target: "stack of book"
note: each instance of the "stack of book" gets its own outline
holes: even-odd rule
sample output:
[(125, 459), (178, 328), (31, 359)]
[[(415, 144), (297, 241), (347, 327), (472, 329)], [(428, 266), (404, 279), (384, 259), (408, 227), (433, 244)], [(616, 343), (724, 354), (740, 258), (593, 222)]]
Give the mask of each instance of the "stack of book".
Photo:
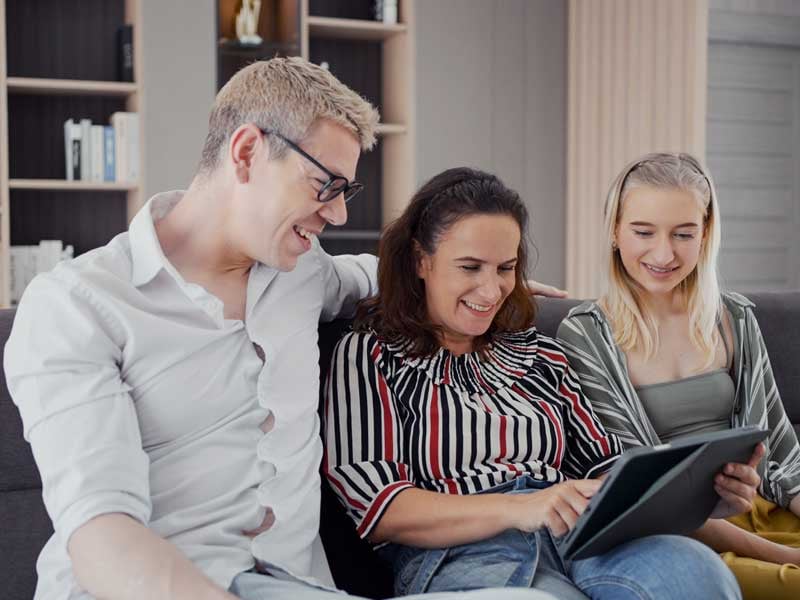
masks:
[(67, 120), (64, 125), (66, 179), (72, 181), (103, 182), (122, 182), (133, 183), (139, 180), (139, 117), (137, 113), (129, 112), (116, 112), (111, 115), (110, 125), (93, 124), (89, 119)]
[(37, 274), (51, 270), (59, 261), (73, 258), (73, 248), (70, 244), (64, 249), (62, 240), (41, 240), (37, 246), (10, 246), (10, 296), (12, 305), (17, 305), (26, 287)]

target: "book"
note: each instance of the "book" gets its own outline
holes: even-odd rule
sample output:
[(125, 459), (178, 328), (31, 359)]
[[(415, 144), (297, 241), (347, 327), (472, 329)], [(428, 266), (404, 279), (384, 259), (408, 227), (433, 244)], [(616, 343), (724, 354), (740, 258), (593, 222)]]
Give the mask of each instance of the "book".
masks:
[(52, 270), (60, 261), (72, 258), (75, 249), (70, 245), (64, 248), (62, 240), (41, 240), (38, 245), (13, 245), (9, 247), (10, 269), (9, 287), (11, 304), (16, 305), (21, 298), (25, 289), (37, 274)]
[(126, 177), (127, 171), (127, 155), (128, 135), (127, 120), (124, 112), (116, 112), (111, 115), (110, 122), (114, 132), (115, 162), (115, 180), (119, 182), (127, 181)]
[(133, 25), (127, 24), (119, 27), (117, 34), (118, 56), (118, 75), (119, 81), (130, 82), (134, 82), (134, 65), (133, 42)]
[(75, 123), (73, 119), (67, 119), (64, 124), (65, 158), (66, 180), (72, 181), (81, 179), (81, 145), (82, 129), (80, 125)]
[(103, 130), (104, 135), (103, 140), (104, 165), (103, 176), (103, 180), (109, 182), (115, 181), (115, 147), (114, 140), (115, 136), (113, 127), (104, 125)]
[(139, 143), (139, 117), (137, 113), (119, 111), (111, 114), (111, 124), (115, 132), (114, 140), (116, 167), (115, 172), (117, 181), (134, 183), (139, 180), (140, 172)]
[(104, 179), (104, 127), (101, 125), (91, 125), (90, 134), (91, 134), (90, 147), (91, 156), (90, 159), (90, 180), (94, 182), (102, 182)]
[(140, 163), (139, 140), (139, 117), (138, 113), (127, 113), (128, 127), (128, 142), (127, 181), (132, 182), (138, 182), (140, 177)]
[(85, 181), (89, 181), (91, 178), (91, 119), (81, 119), (80, 121), (82, 145), (81, 146), (80, 171), (80, 180)]

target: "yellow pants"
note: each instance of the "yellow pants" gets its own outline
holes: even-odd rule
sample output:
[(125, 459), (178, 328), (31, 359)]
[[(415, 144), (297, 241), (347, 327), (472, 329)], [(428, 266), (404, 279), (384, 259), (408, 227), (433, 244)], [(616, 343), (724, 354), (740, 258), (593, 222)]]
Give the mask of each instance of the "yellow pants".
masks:
[[(800, 600), (800, 567), (790, 564), (782, 565), (735, 555), (732, 551), (721, 554), (723, 559), (733, 572), (742, 590), (744, 600)], [(727, 520), (739, 527), (768, 540), (791, 547), (800, 547), (800, 519), (791, 512), (757, 495), (751, 511)]]

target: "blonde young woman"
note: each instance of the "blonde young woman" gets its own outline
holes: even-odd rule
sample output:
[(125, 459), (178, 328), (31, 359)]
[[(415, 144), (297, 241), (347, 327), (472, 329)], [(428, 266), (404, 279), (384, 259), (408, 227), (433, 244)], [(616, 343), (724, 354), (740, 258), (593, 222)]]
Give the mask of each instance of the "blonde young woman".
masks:
[(609, 193), (605, 208), (607, 288), (598, 300), (573, 308), (557, 332), (584, 390), (608, 431), (617, 435), (626, 447), (660, 444), (690, 434), (755, 424), (770, 430), (770, 436), (751, 461), (766, 455), (759, 465), (761, 484), (751, 511), (727, 520), (710, 520), (695, 536), (722, 554), (738, 578), (746, 598), (797, 598), (800, 584), (800, 482), (800, 451), (796, 435), (784, 412), (752, 304), (741, 295), (720, 291), (717, 275), (717, 258), (720, 241), (719, 209), (711, 178), (694, 157), (686, 154), (649, 154), (627, 166), (617, 177)]

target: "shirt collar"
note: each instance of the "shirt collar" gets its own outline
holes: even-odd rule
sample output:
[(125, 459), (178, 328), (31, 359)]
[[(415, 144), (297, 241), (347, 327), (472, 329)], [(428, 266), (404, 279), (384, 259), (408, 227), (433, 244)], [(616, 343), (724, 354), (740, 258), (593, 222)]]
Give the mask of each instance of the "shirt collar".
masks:
[(175, 276), (174, 268), (165, 257), (155, 229), (155, 222), (161, 219), (172, 210), (184, 195), (185, 191), (179, 190), (157, 194), (148, 200), (135, 216), (129, 227), (129, 236), (132, 258), (132, 284), (138, 287), (149, 282), (164, 268)]

